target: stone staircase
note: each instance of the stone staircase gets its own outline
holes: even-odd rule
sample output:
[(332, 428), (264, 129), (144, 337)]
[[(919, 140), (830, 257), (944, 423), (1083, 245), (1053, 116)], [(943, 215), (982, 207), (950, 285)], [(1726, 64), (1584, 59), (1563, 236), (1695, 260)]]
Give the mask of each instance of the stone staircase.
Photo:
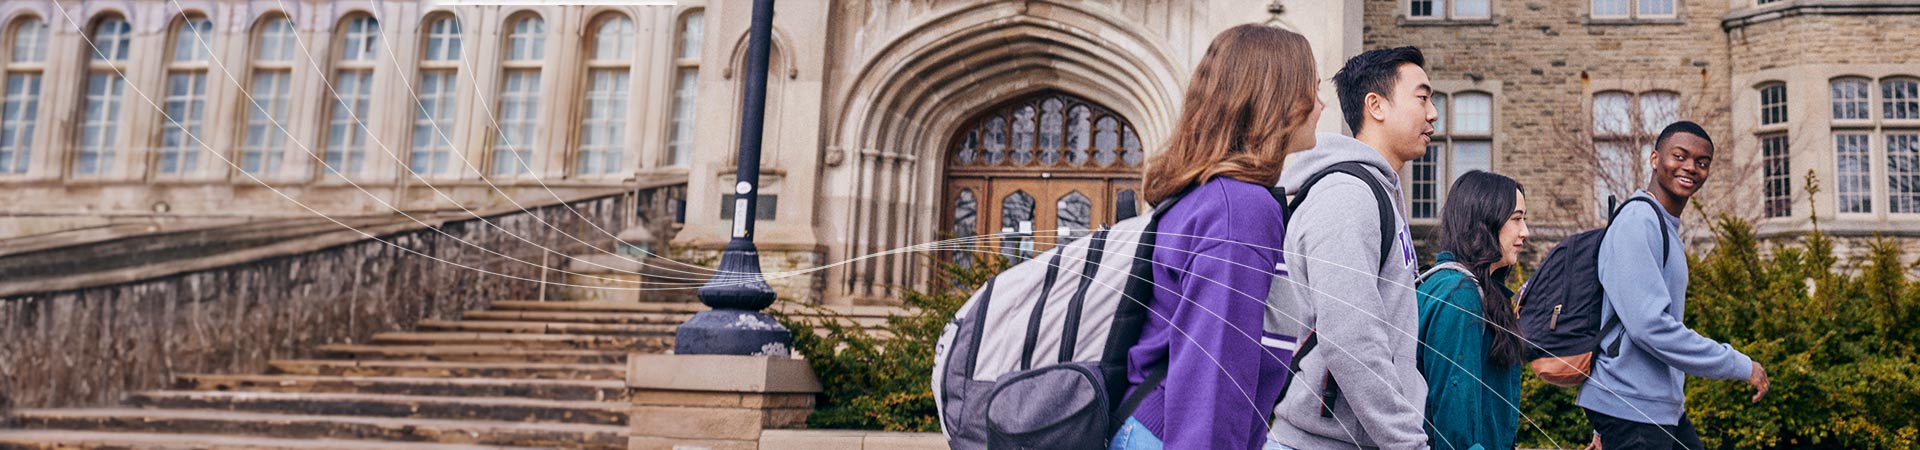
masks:
[[(274, 360), (266, 374), (191, 374), (178, 377), (172, 389), (130, 394), (120, 407), (27, 409), (13, 411), (0, 432), (0, 449), (370, 449), (627, 448), (632, 408), (625, 382), (628, 352), (662, 353), (671, 349), (674, 327), (705, 308), (689, 295), (636, 296), (614, 299), (612, 294), (580, 295), (590, 291), (561, 293), (588, 299), (564, 301), (496, 301), (487, 309), (464, 312), (458, 320), (421, 320), (415, 330), (379, 333), (366, 343), (321, 345), (306, 359)], [(867, 328), (880, 323), (894, 309), (861, 307), (850, 320)], [(620, 281), (573, 277), (576, 284), (625, 285)]]
[(173, 389), (130, 394), (120, 407), (17, 410), (10, 419), (15, 430), (0, 431), (0, 448), (354, 448), (443, 449), (519, 447), (611, 449), (626, 448), (630, 408), (624, 379), (628, 351), (663, 352), (670, 349), (674, 325), (705, 306), (687, 303), (499, 301), (486, 310), (468, 311), (458, 320), (423, 320), (415, 331), (380, 333), (367, 344), (322, 345), (311, 359), (275, 360), (266, 375), (193, 374), (179, 377)]

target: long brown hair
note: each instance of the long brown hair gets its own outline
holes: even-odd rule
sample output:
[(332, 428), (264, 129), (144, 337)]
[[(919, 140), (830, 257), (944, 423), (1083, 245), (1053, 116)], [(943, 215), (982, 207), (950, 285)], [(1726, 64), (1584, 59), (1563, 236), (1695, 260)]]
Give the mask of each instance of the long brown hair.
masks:
[(1300, 34), (1267, 25), (1247, 24), (1225, 30), (1214, 39), (1194, 72), (1186, 92), (1182, 113), (1164, 150), (1150, 161), (1144, 176), (1145, 200), (1154, 204), (1187, 188), (1221, 176), (1268, 186), (1276, 184), (1294, 131), (1302, 126), (1314, 108), (1317, 89), (1317, 72), (1308, 41)]

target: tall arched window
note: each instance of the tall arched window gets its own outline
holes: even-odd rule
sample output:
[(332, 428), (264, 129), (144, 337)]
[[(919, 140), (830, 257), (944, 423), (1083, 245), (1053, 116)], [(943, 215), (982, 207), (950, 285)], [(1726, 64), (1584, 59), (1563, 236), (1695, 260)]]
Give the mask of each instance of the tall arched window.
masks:
[(704, 32), (704, 15), (702, 10), (694, 10), (684, 14), (679, 24), (677, 36), (678, 45), (675, 54), (674, 88), (671, 121), (668, 133), (668, 145), (671, 165), (685, 165), (690, 162), (698, 86), (698, 76)]
[(544, 60), (545, 38), (545, 21), (538, 16), (528, 15), (512, 21), (506, 40), (506, 57), (502, 64), (503, 71), (499, 108), (497, 112), (499, 131), (492, 149), (492, 175), (513, 176), (530, 173), (537, 142), (536, 133), (539, 124), (537, 116), (540, 90), (541, 66)]
[(201, 133), (207, 98), (208, 57), (212, 52), (210, 46), (213, 41), (212, 23), (203, 15), (182, 16), (172, 29), (170, 51), (168, 59), (167, 92), (163, 112), (161, 140), (153, 171), (160, 176), (183, 176), (195, 173), (199, 167), (201, 143), (205, 138)]
[(74, 174), (82, 176), (100, 175), (111, 171), (116, 157), (118, 124), (126, 85), (123, 75), (130, 50), (131, 26), (125, 19), (117, 16), (110, 16), (96, 21), (89, 34), (84, 52), (89, 60), (86, 83), (85, 105), (82, 109), (77, 139), (78, 147), (74, 162)]
[(333, 175), (357, 176), (364, 170), (369, 133), (366, 127), (371, 96), (375, 61), (382, 46), (379, 23), (373, 17), (362, 15), (348, 19), (338, 28), (341, 38), (334, 59), (335, 74), (333, 84), (335, 99), (325, 138), (327, 143), (325, 162)]
[(0, 175), (26, 173), (29, 165), (32, 139), (38, 114), (38, 102), (46, 60), (47, 28), (41, 20), (29, 17), (16, 20), (6, 31), (7, 46), (0, 46), (0, 51), (6, 52), (0, 72), (4, 72), (4, 91), (0, 93), (0, 134)]
[(622, 163), (621, 150), (624, 146), (632, 55), (635, 38), (633, 21), (623, 16), (611, 15), (598, 21), (593, 31), (586, 74), (587, 80), (586, 105), (580, 132), (580, 147), (576, 156), (575, 173), (585, 177), (619, 174)]
[(290, 84), (296, 45), (294, 25), (286, 16), (276, 16), (263, 20), (254, 30), (251, 79), (248, 95), (251, 101), (247, 108), (247, 119), (241, 147), (241, 170), (253, 174), (273, 174), (278, 172), (287, 150), (287, 133), (285, 125), (290, 101)]
[(420, 103), (414, 126), (410, 169), (416, 173), (425, 176), (446, 176), (450, 168), (449, 157), (452, 151), (453, 126), (456, 122), (458, 73), (462, 51), (461, 28), (459, 20), (449, 15), (430, 19), (427, 26), (423, 28), (425, 49), (420, 62), (420, 81), (416, 86)]

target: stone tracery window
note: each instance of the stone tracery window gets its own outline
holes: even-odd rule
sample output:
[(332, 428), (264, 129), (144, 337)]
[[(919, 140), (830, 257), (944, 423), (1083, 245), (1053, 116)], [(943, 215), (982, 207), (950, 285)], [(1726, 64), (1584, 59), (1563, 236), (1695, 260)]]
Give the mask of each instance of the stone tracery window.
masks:
[(1145, 162), (1145, 151), (1135, 129), (1120, 116), (1104, 108), (1064, 94), (1050, 93), (1026, 98), (1016, 103), (1004, 106), (965, 128), (954, 143), (951, 163), (957, 169), (1012, 169), (1107, 170), (1137, 168)]

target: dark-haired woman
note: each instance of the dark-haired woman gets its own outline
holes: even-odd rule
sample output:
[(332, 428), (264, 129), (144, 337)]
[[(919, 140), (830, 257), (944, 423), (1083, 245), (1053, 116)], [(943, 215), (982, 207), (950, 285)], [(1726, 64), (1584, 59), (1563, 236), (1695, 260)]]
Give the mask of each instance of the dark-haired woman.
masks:
[(1523, 362), (1525, 342), (1518, 332), (1517, 315), (1506, 281), (1529, 234), (1525, 218), (1525, 199), (1519, 184), (1509, 177), (1475, 170), (1460, 177), (1449, 191), (1440, 222), (1440, 248), (1435, 267), (1418, 285), (1420, 339), (1419, 366), (1430, 387), (1426, 403), (1427, 430), (1432, 448), (1467, 450), (1478, 447), (1488, 450), (1514, 449), (1519, 413), (1520, 374)]

